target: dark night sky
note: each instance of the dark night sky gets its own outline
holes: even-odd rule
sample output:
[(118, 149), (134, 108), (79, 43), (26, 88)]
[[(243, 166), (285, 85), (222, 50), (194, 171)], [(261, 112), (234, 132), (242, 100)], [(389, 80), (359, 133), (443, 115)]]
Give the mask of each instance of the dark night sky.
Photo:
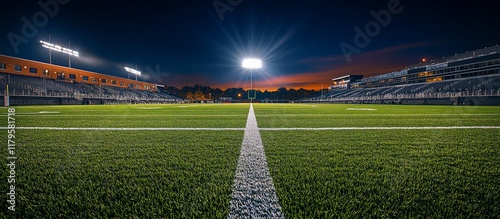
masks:
[[(279, 87), (320, 89), (322, 84), (328, 87), (332, 78), (348, 74), (363, 74), (367, 76), (400, 70), (406, 66), (418, 63), (423, 58), (432, 59), (494, 45), (500, 43), (500, 34), (498, 10), (500, 2), (496, 0), (474, 1), (369, 0), (347, 1), (323, 0), (302, 1), (254, 0), (241, 0), (240, 4), (231, 7), (230, 3), (239, 1), (217, 0), (233, 10), (223, 13), (224, 21), (220, 20), (212, 0), (118, 1), (58, 0), (62, 3), (54, 16), (44, 20), (42, 7), (36, 1), (4, 0), (0, 9), (0, 54), (48, 62), (48, 52), (40, 46), (39, 40), (48, 40), (50, 34), (53, 42), (66, 46), (71, 40), (71, 47), (79, 51), (82, 57), (72, 59), (72, 67), (125, 77), (124, 66), (137, 67), (145, 74), (141, 79), (156, 83), (179, 87), (198, 84), (221, 88), (236, 87), (249, 88), (249, 74), (240, 67), (242, 58), (251, 56), (263, 58), (264, 68), (253, 72), (255, 88), (273, 90)], [(401, 13), (391, 15), (391, 21), (372, 37), (360, 53), (351, 56), (352, 62), (347, 62), (339, 45), (344, 42), (354, 46), (355, 26), (365, 30), (365, 25), (375, 20), (370, 11), (388, 10), (388, 2), (399, 2), (402, 8)], [(36, 32), (23, 33), (24, 17), (33, 22), (33, 17), (38, 17)], [(53, 63), (67, 66), (67, 55), (53, 55)], [(16, 47), (11, 43), (12, 33), (27, 40)], [(41, 0), (41, 2), (56, 2), (56, 0)]]

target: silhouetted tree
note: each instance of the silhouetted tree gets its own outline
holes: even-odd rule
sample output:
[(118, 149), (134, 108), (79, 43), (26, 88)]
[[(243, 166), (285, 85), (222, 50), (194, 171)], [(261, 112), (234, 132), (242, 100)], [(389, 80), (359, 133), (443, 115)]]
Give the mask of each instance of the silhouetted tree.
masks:
[[(228, 88), (224, 91), (218, 88), (212, 88), (208, 86), (195, 85), (193, 86), (185, 86), (180, 89), (173, 87), (166, 87), (167, 92), (173, 94), (177, 95), (184, 98), (192, 100), (204, 100), (211, 99), (215, 100), (221, 97), (231, 97), (234, 99), (248, 99), (248, 91), (242, 88)], [(297, 100), (303, 98), (308, 98), (319, 95), (320, 91), (311, 90), (307, 90), (303, 88), (297, 90), (292, 88), (288, 90), (286, 87), (279, 87), (276, 91), (272, 91), (264, 90), (265, 91), (257, 90), (256, 95), (257, 99), (263, 100), (267, 99), (272, 100)]]

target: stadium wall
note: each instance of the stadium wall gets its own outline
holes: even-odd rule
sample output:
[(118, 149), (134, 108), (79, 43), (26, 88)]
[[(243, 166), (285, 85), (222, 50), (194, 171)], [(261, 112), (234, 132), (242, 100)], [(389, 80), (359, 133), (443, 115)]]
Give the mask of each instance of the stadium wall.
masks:
[(417, 105), (457, 105), (480, 106), (500, 106), (500, 96), (482, 96), (478, 97), (467, 97), (445, 98), (423, 98), (401, 99), (389, 99), (367, 100), (349, 100), (327, 101), (322, 101), (306, 102), (309, 103), (322, 103), (345, 104), (394, 104)]
[[(9, 105), (12, 106), (37, 105), (90, 105), (116, 104), (167, 104), (178, 103), (175, 101), (166, 101), (168, 100), (160, 101), (138, 100), (118, 100), (114, 99), (92, 98), (88, 98), (78, 99), (67, 97), (45, 97), (23, 96), (9, 96)], [(4, 105), (3, 100), (1, 105)]]
[(55, 97), (40, 97), (18, 96), (10, 96), (9, 99), (10, 106), (31, 105), (79, 105), (83, 104), (83, 100), (77, 100), (73, 98)]

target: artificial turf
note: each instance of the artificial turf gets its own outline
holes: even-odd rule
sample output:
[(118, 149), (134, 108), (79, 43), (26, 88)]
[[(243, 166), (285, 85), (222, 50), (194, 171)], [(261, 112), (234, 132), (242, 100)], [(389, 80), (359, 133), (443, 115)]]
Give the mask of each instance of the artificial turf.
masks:
[[(381, 130), (313, 130), (319, 127), (405, 127), (500, 126), (500, 107), (372, 105), (282, 104), (253, 104), (259, 128), (312, 128), (306, 131), (274, 130), (260, 130), (269, 167), (286, 218), (358, 218), (363, 217), (402, 218), (499, 218), (500, 202), (500, 147), (500, 128), (477, 129)], [(16, 107), (16, 127), (38, 127), (42, 129), (16, 129), (16, 163), (16, 212), (1, 211), (0, 218), (15, 216), (22, 218), (227, 218), (236, 167), (249, 108), (248, 104), (181, 104), (175, 105), (63, 106), (28, 106)], [(90, 127), (117, 128), (236, 128), (242, 130), (171, 130), (165, 131), (143, 130), (139, 131), (127, 130), (64, 130), (64, 128)], [(0, 108), (0, 123), (0, 127), (7, 127), (7, 108)], [(5, 181), (2, 191), (7, 191), (8, 166), (0, 175)], [(43, 127), (58, 127), (62, 130), (44, 130)], [(7, 142), (6, 129), (0, 137)], [(4, 201), (4, 210), (9, 205)]]

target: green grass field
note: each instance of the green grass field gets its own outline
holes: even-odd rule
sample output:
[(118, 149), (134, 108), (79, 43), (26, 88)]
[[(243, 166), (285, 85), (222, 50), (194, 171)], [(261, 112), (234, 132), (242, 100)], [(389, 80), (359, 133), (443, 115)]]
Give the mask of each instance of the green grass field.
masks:
[[(441, 129), (407, 130), (403, 129), (379, 130), (317, 130), (313, 128), (344, 127), (413, 127), (500, 126), (500, 107), (409, 106), (393, 105), (323, 105), (301, 104), (255, 104), (254, 108), (259, 128), (311, 128), (307, 130), (260, 130), (269, 167), (286, 218), (496, 218), (500, 217), (500, 128), (471, 129)], [(8, 203), (4, 202), (4, 209), (0, 214), (0, 218), (14, 216), (25, 218), (226, 218), (229, 211), (233, 181), (249, 108), (249, 104), (209, 105), (193, 105), (56, 106), (30, 106), (16, 107), (16, 127), (38, 127), (39, 129), (16, 129), (17, 162), (16, 173), (16, 213), (7, 211)], [(64, 130), (66, 128), (223, 128), (219, 130)], [(4, 194), (8, 192), (8, 167), (4, 166), (0, 187)], [(7, 127), (7, 108), (0, 108), (0, 127)], [(59, 127), (63, 130), (45, 130), (44, 127)], [(7, 142), (7, 135), (2, 133), (3, 142)]]

